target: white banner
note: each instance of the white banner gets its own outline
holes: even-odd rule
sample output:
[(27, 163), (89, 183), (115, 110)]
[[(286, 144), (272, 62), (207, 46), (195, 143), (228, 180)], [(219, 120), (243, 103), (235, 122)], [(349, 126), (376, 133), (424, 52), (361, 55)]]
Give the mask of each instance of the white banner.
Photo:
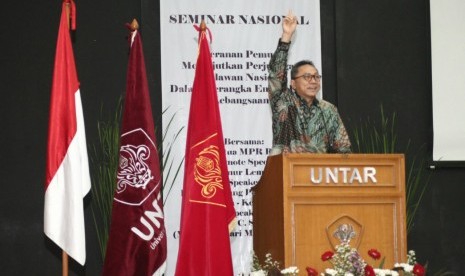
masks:
[(465, 25), (465, 19), (462, 12), (465, 8), (465, 2), (458, 0), (448, 1), (430, 0), (431, 26), (431, 46), (432, 80), (433, 118), (433, 128), (434, 132), (433, 145), (433, 161), (465, 161), (465, 147), (463, 142), (465, 139), (465, 124), (463, 120), (465, 116), (465, 110), (462, 105), (465, 100), (465, 81), (463, 77), (465, 70), (465, 37), (464, 33)]
[[(301, 59), (311, 59), (321, 73), (320, 9), (318, 0), (271, 1), (267, 0), (238, 0), (234, 1), (218, 0), (186, 0), (168, 1), (160, 1), (161, 42), (162, 102), (163, 110), (168, 109), (163, 115), (163, 128), (168, 130), (163, 146), (165, 154), (169, 148), (175, 165), (182, 162), (185, 152), (185, 141), (190, 100), (197, 56), (197, 39), (198, 33), (193, 27), (204, 19), (213, 36), (211, 46), (226, 149), (230, 181), (234, 199), (238, 221), (237, 227), (231, 234), (233, 260), (235, 275), (247, 275), (251, 268), (253, 250), (252, 231), (252, 200), (251, 189), (258, 181), (262, 173), (272, 141), (271, 122), (271, 111), (269, 106), (267, 90), (267, 65), (282, 33), (282, 19), (291, 9), (297, 17), (299, 25), (293, 39), (289, 57), (289, 65)], [(168, 239), (168, 266), (167, 275), (173, 275), (175, 270), (178, 246), (183, 166), (177, 180), (173, 183), (172, 176), (165, 180), (165, 221)], [(176, 140), (176, 133), (184, 127), (180, 135)], [(173, 184), (172, 190), (168, 193), (168, 187)]]

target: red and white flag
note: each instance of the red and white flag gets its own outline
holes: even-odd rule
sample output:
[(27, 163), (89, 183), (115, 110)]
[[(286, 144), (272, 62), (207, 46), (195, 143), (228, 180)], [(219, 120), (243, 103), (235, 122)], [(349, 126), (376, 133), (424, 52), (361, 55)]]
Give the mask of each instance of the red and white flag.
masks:
[(128, 64), (126, 93), (121, 131), (119, 165), (117, 176), (117, 181), (112, 210), (112, 218), (103, 271), (102, 275), (113, 276), (121, 276), (134, 275), (141, 276), (150, 275), (159, 276), (165, 272), (167, 252), (166, 235), (161, 191), (162, 187), (158, 153), (157, 148), (143, 52), (140, 34), (137, 30), (132, 32), (130, 39), (131, 45)]
[(83, 198), (89, 191), (91, 186), (89, 171), (84, 122), (79, 87), (69, 29), (69, 24), (66, 9), (68, 4), (71, 8), (71, 17), (74, 21), (74, 3), (69, 0), (64, 0), (62, 6), (62, 11), (58, 35), (51, 96), (46, 166), (45, 201), (44, 206), (44, 231), (47, 236), (80, 264), (84, 266), (86, 258), (83, 204)]
[(180, 229), (180, 239), (176, 270), (176, 275), (183, 276), (233, 275), (233, 269), (229, 234), (235, 225), (235, 211), (230, 188), (219, 107), (210, 50), (203, 23), (199, 33), (199, 49), (190, 107), (185, 159), (185, 173), (184, 177)]

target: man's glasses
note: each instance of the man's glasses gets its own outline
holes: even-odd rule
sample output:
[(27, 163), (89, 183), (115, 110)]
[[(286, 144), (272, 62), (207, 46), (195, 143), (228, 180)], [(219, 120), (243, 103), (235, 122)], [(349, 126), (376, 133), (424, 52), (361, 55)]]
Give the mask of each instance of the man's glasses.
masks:
[(316, 81), (316, 82), (320, 82), (320, 81), (322, 77), (322, 76), (317, 74), (313, 75), (309, 73), (305, 73), (307, 74), (304, 74), (300, 76), (294, 78), (294, 80), (299, 78), (303, 78), (307, 81), (311, 81), (312, 79)]

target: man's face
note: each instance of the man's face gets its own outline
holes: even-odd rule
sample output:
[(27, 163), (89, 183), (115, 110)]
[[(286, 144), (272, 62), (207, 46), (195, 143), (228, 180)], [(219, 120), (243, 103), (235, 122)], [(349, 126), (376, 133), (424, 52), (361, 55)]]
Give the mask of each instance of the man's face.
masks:
[(291, 80), (291, 85), (298, 95), (302, 97), (306, 102), (314, 100), (321, 87), (320, 80), (314, 77), (319, 74), (316, 68), (310, 65), (303, 65), (298, 68), (298, 72), (295, 79)]

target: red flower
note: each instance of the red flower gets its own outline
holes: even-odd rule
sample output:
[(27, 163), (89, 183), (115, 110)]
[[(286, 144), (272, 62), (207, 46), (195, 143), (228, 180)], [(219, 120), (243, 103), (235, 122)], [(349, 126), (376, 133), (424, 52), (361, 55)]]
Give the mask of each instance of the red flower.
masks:
[(374, 276), (376, 275), (374, 271), (373, 267), (369, 266), (371, 265), (366, 265), (364, 271), (365, 269), (365, 276)]
[(325, 251), (327, 252), (323, 253), (321, 257), (322, 261), (326, 261), (332, 258), (334, 254), (332, 251)]
[(307, 275), (308, 276), (318, 276), (318, 271), (310, 267), (306, 267)]
[(425, 274), (425, 270), (423, 266), (419, 264), (415, 264), (413, 268), (413, 274), (417, 276), (424, 276)]
[(368, 251), (368, 255), (374, 259), (375, 260), (377, 260), (381, 258), (381, 253), (375, 249), (371, 249)]

